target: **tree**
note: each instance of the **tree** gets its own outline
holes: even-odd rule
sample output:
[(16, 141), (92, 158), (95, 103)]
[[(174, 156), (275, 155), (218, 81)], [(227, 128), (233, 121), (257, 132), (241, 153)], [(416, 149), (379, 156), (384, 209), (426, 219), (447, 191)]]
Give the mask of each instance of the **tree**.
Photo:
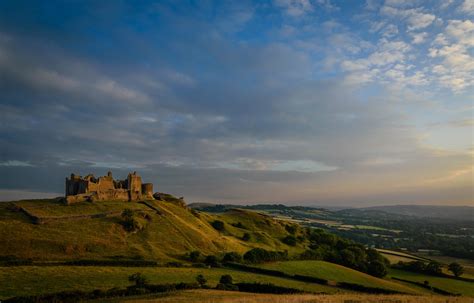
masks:
[(450, 264), (449, 263), (448, 269), (457, 277), (461, 276), (464, 272), (464, 268), (458, 263), (454, 262)]
[(206, 285), (205, 284), (207, 283), (207, 281), (203, 275), (201, 274), (200, 274), (196, 276), (196, 280), (198, 284), (202, 287)]
[(442, 265), (439, 263), (435, 261), (430, 261), (428, 265), (426, 266), (426, 270), (428, 273), (435, 274), (440, 274), (442, 271)]
[(225, 229), (224, 222), (223, 222), (219, 220), (216, 220), (211, 223), (211, 224), (213, 228), (219, 231), (223, 231)]
[(295, 246), (297, 244), (297, 240), (294, 236), (290, 235), (282, 239), (282, 242), (290, 246)]
[(210, 266), (215, 267), (219, 266), (219, 263), (217, 257), (213, 255), (210, 255), (205, 258), (204, 263)]
[(130, 209), (124, 209), (121, 215), (121, 223), (125, 230), (131, 232), (141, 229), (140, 224), (134, 217), (133, 211)]
[(231, 284), (233, 283), (233, 279), (231, 275), (222, 275), (220, 279), (220, 283), (225, 284)]
[(145, 277), (140, 273), (135, 273), (128, 277), (128, 279), (130, 282), (134, 282), (136, 287), (140, 288), (141, 287), (146, 286), (144, 285), (148, 284), (148, 279)]
[(369, 263), (368, 268), (368, 273), (373, 276), (379, 277), (383, 277), (387, 275), (387, 268), (384, 262), (378, 261), (380, 260), (376, 260)]
[(198, 261), (201, 254), (199, 251), (193, 251), (189, 253), (189, 260), (192, 262), (196, 262)]
[(242, 261), (242, 257), (239, 253), (235, 252), (229, 252), (225, 254), (222, 261), (225, 262), (238, 262)]

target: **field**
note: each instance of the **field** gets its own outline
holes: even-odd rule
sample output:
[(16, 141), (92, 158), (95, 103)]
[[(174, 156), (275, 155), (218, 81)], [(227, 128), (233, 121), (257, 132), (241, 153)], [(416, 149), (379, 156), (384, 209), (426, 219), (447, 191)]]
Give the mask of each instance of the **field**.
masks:
[(232, 270), (227, 269), (189, 268), (169, 268), (165, 267), (147, 268), (91, 266), (18, 266), (16, 267), (3, 267), (0, 271), (0, 300), (15, 296), (19, 296), (58, 292), (66, 290), (76, 290), (91, 291), (97, 289), (105, 290), (116, 287), (123, 288), (131, 285), (127, 277), (134, 273), (139, 272), (149, 278), (151, 284), (157, 284), (187, 282), (195, 282), (195, 277), (199, 274), (203, 274), (208, 281), (208, 285), (214, 287), (218, 282), (221, 276), (225, 274), (230, 274), (236, 282), (251, 282), (272, 283), (276, 285), (300, 289), (308, 292), (323, 293), (330, 293), (341, 292), (337, 288), (287, 279)]
[(358, 295), (353, 294), (335, 295), (313, 295), (309, 294), (301, 295), (280, 295), (256, 294), (226, 291), (208, 290), (191, 290), (160, 296), (135, 298), (116, 300), (100, 301), (112, 303), (118, 302), (139, 303), (153, 303), (157, 302), (174, 303), (186, 303), (188, 302), (199, 303), (265, 303), (269, 302), (274, 303), (363, 303), (456, 303), (472, 303), (472, 298), (430, 296), (418, 296), (396, 295), (381, 296), (381, 295)]
[(437, 287), (450, 292), (464, 295), (474, 297), (474, 282), (468, 282), (447, 278), (433, 276), (429, 276), (418, 273), (410, 272), (399, 270), (391, 269), (389, 272), (388, 277), (394, 277), (412, 281), (421, 282), (428, 281), (431, 286)]
[(422, 289), (405, 286), (395, 282), (377, 278), (349, 268), (339, 265), (323, 261), (287, 261), (283, 262), (276, 262), (263, 264), (260, 267), (268, 269), (278, 270), (290, 274), (297, 274), (326, 279), (337, 282), (346, 282), (359, 284), (371, 287), (376, 287), (408, 293), (418, 294), (427, 293)]

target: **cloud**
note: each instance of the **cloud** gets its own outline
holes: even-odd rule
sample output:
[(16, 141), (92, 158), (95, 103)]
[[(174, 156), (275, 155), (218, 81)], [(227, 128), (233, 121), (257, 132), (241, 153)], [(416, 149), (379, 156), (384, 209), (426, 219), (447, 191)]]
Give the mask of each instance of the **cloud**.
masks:
[(474, 15), (474, 0), (464, 0), (462, 4), (459, 7), (459, 9), (460, 11), (469, 15)]
[(283, 9), (286, 14), (293, 17), (298, 17), (306, 14), (313, 11), (314, 9), (313, 5), (310, 0), (275, 0), (275, 5)]
[(436, 16), (432, 14), (426, 13), (420, 8), (406, 9), (401, 9), (386, 5), (384, 5), (380, 10), (382, 14), (392, 17), (397, 17), (407, 21), (408, 27), (407, 26), (408, 31), (411, 31), (423, 29), (429, 26), (436, 20)]

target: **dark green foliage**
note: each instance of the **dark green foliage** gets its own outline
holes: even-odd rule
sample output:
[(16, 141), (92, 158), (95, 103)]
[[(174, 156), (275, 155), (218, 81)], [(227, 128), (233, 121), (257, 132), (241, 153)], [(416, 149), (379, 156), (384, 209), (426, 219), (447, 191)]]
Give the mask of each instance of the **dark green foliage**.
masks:
[(219, 220), (216, 220), (211, 223), (211, 224), (213, 228), (219, 231), (223, 231), (225, 228), (224, 222), (223, 222)]
[(300, 255), (300, 259), (307, 260), (323, 260), (343, 265), (378, 277), (382, 277), (386, 275), (389, 264), (388, 260), (375, 250), (373, 249), (366, 249), (364, 246), (328, 233), (319, 229), (314, 230), (307, 230), (306, 233), (311, 244), (308, 246), (311, 248)]
[(177, 267), (177, 268), (185, 266), (184, 265), (184, 264), (180, 262), (174, 261), (166, 263), (166, 266), (171, 267)]
[(246, 252), (243, 257), (245, 261), (249, 262), (250, 263), (257, 263), (273, 261), (278, 261), (287, 260), (288, 258), (288, 252), (286, 251), (282, 252), (274, 251), (268, 251), (262, 248), (255, 248)]
[(244, 233), (243, 237), (242, 238), (243, 241), (249, 241), (251, 239), (251, 235), (248, 233)]
[(235, 284), (238, 286), (239, 291), (246, 292), (258, 293), (279, 294), (294, 294), (303, 293), (303, 291), (296, 289), (279, 286), (269, 283), (261, 284), (263, 283), (239, 283)]
[(121, 219), (120, 223), (126, 231), (131, 232), (133, 232), (141, 229), (139, 222), (135, 219), (133, 211), (129, 209), (124, 209), (121, 215)]
[(135, 287), (143, 287), (148, 284), (148, 279), (140, 273), (135, 273), (128, 277), (128, 280), (135, 283)]
[(220, 265), (220, 264), (217, 257), (213, 255), (210, 255), (205, 258), (204, 263), (212, 267), (219, 267)]
[(200, 251), (193, 251), (189, 253), (189, 258), (188, 256), (189, 261), (194, 262), (198, 262), (201, 255)]
[(377, 294), (400, 294), (401, 292), (375, 287), (370, 287), (358, 284), (352, 283), (343, 282), (339, 282), (338, 281), (337, 286), (341, 288), (351, 290), (368, 293)]
[(297, 238), (296, 240), (295, 236), (289, 235), (282, 239), (282, 242), (290, 246), (295, 246), (297, 243)]
[(379, 261), (375, 260), (375, 261), (370, 262), (368, 266), (368, 270), (367, 273), (373, 276), (378, 277), (382, 277), (386, 276), (388, 272), (387, 270), (387, 266), (383, 263)]
[(441, 274), (442, 272), (442, 264), (441, 264), (438, 262), (434, 261), (430, 261), (426, 267), (426, 272), (432, 274), (436, 275), (437, 274)]
[(156, 261), (126, 259), (124, 260), (79, 260), (67, 261), (61, 264), (67, 265), (76, 266), (113, 266), (136, 267), (155, 267), (159, 265)]
[(247, 227), (246, 227), (240, 222), (236, 223), (232, 223), (231, 225), (238, 228), (243, 229), (247, 229)]
[(233, 279), (231, 275), (225, 275), (221, 276), (219, 283), (226, 284), (231, 284), (233, 283)]
[(224, 262), (240, 262), (242, 261), (242, 257), (239, 253), (235, 252), (229, 252), (225, 254), (222, 260)]
[(454, 262), (450, 264), (449, 263), (448, 269), (457, 277), (461, 276), (464, 272), (464, 268), (459, 264), (455, 262)]
[(206, 282), (207, 284), (207, 279), (201, 274), (200, 274), (196, 276), (196, 281), (200, 286), (201, 287), (205, 286)]
[(227, 284), (219, 283), (216, 285), (216, 289), (218, 290), (235, 291), (239, 291), (239, 287), (237, 285), (231, 284)]
[(295, 225), (285, 225), (285, 228), (287, 232), (293, 235), (295, 234), (297, 230), (297, 226)]

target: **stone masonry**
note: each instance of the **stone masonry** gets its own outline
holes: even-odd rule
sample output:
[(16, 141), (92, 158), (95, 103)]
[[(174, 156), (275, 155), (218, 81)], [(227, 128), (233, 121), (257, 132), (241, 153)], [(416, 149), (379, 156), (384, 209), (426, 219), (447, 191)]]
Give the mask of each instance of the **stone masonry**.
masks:
[(83, 177), (71, 174), (70, 178), (66, 178), (65, 191), (65, 203), (70, 204), (87, 201), (93, 202), (98, 201), (136, 201), (146, 199), (153, 199), (153, 183), (142, 183), (141, 177), (136, 172), (128, 174), (127, 180), (114, 180), (110, 171), (106, 176), (95, 178), (91, 173), (83, 178)]

